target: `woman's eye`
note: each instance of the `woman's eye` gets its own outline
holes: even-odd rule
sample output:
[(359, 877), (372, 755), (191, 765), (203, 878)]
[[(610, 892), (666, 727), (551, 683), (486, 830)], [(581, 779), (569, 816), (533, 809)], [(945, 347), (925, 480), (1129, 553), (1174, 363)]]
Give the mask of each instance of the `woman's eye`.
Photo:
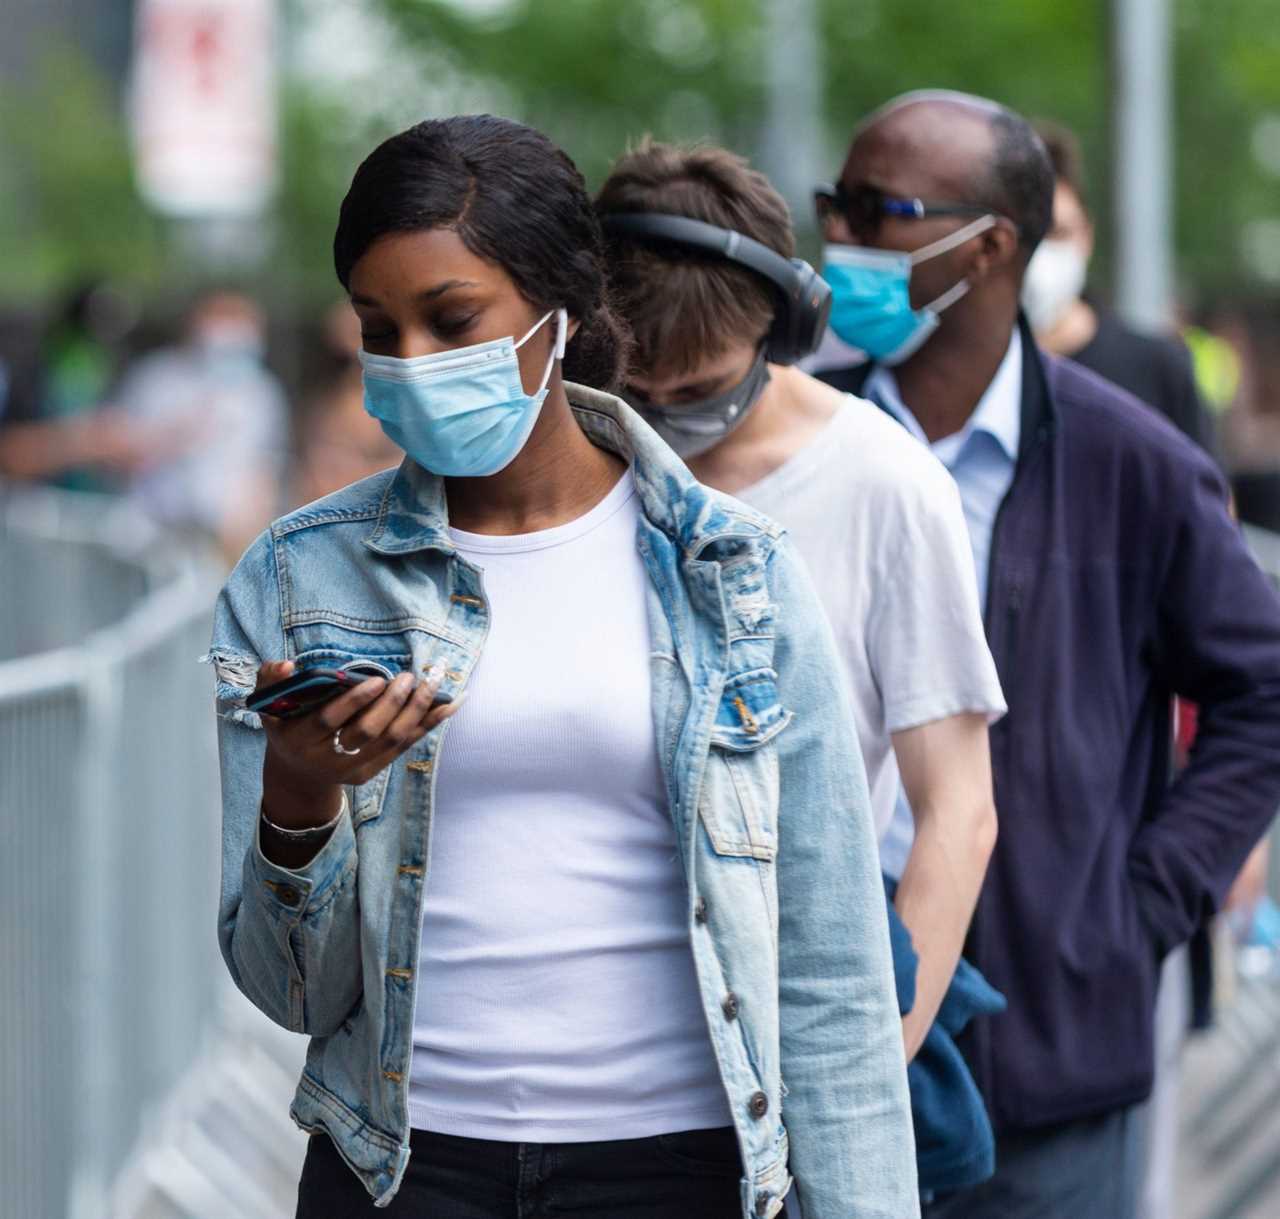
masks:
[(461, 334), (475, 321), (477, 314), (473, 313), (466, 315), (454, 315), (439, 317), (435, 322), (435, 330), (443, 337), (455, 337)]

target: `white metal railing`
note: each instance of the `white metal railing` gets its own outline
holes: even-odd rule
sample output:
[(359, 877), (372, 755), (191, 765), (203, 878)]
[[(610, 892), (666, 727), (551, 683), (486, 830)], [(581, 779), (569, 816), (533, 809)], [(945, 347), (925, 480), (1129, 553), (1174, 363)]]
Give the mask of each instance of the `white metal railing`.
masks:
[(206, 649), (219, 572), (201, 553), (182, 553), (118, 502), (45, 491), (0, 496), (0, 1098), (0, 1169), (5, 1213), (47, 1219), (101, 1219), (116, 1212), (107, 1198), (145, 1132), (226, 1027), (228, 981), (215, 945), (220, 818), (211, 679), (197, 659)]

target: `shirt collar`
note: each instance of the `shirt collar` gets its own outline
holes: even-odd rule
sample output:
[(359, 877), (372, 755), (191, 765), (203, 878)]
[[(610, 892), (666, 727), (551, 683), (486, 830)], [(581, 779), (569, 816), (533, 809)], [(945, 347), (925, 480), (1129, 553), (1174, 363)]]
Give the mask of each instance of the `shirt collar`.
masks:
[[(997, 442), (1010, 461), (1016, 461), (1021, 437), (1021, 415), (1023, 346), (1019, 329), (1015, 327), (1005, 354), (995, 374), (964, 427), (958, 432), (929, 445), (947, 465), (957, 457), (973, 432), (985, 432)], [(902, 398), (896, 378), (891, 369), (877, 364), (865, 384), (864, 395), (877, 401), (921, 441), (928, 444), (923, 428)]]

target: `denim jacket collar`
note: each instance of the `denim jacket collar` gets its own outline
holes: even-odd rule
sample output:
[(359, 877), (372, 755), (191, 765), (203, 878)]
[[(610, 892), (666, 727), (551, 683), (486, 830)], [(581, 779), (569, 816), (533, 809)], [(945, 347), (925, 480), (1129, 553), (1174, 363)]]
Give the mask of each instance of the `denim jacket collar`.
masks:
[[(772, 522), (749, 508), (708, 492), (648, 425), (618, 397), (567, 382), (566, 391), (578, 422), (592, 442), (623, 457), (632, 467), (644, 515), (654, 526), (667, 535), (688, 560), (700, 558), (713, 543), (776, 538), (781, 530)], [(455, 550), (449, 535), (444, 480), (406, 458), (384, 494), (373, 529), (364, 544), (381, 555), (396, 555), (431, 549), (451, 555)]]

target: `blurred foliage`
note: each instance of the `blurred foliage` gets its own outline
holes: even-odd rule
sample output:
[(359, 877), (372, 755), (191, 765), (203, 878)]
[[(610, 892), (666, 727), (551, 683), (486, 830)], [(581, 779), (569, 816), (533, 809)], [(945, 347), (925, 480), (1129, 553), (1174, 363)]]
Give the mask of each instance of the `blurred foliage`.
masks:
[[(763, 0), (627, 0), (491, 0), (482, 6), (460, 0), (378, 0), (410, 41), (449, 51), (459, 68), (499, 81), (516, 114), (542, 127), (574, 154), (590, 179), (598, 181), (612, 155), (645, 130), (665, 138), (709, 137), (755, 153), (764, 100), (759, 29)], [(1069, 5), (1057, 0), (989, 0), (986, 4), (957, 6), (953, 0), (819, 0), (825, 78), (823, 142), (834, 174), (856, 119), (898, 92), (921, 87), (957, 88), (993, 97), (1028, 115), (1057, 119), (1081, 137), (1093, 185), (1091, 201), (1101, 234), (1100, 261), (1105, 268), (1112, 201), (1106, 188), (1109, 156), (1109, 4), (1104, 0)], [(1280, 120), (1280, 31), (1275, 0), (1174, 0), (1176, 41), (1174, 158), (1178, 264), (1183, 281), (1195, 292), (1218, 294), (1256, 285), (1257, 261), (1245, 244), (1251, 225), (1270, 218), (1280, 223), (1280, 179), (1253, 155), (1254, 123), (1270, 112)]]
[[(458, 68), (499, 81), (520, 116), (540, 126), (572, 152), (589, 179), (598, 182), (620, 149), (645, 131), (670, 140), (707, 137), (756, 154), (764, 109), (762, 10), (772, 0), (635, 0), (624, 5), (587, 0), (497, 0), (477, 11), (463, 0), (377, 0), (410, 41), (438, 50), (446, 46)], [(898, 92), (921, 87), (948, 87), (988, 94), (1032, 115), (1052, 115), (1076, 128), (1095, 159), (1105, 156), (1105, 4), (1064, 5), (1058, 0), (1009, 0), (957, 8), (953, 1), (817, 0), (825, 83), (822, 145), (826, 151), (825, 177), (837, 173), (849, 133), (859, 117)], [(810, 217), (798, 213), (797, 224), (808, 226)]]
[(287, 82), (281, 93), (281, 181), (263, 239), (246, 233), (249, 248), (263, 247), (269, 255), (255, 267), (202, 250), (196, 226), (159, 217), (144, 204), (135, 186), (127, 125), (119, 92), (85, 54), (66, 46), (43, 57), (25, 85), (0, 90), (0, 172), (6, 184), (5, 206), (0, 207), (0, 305), (30, 303), (90, 278), (105, 277), (167, 307), (212, 282), (242, 284), (280, 308), (321, 306), (340, 294), (328, 252), (338, 208), (356, 161), (385, 130), (352, 122), (334, 100)]
[(390, 132), (352, 123), (336, 98), (320, 96), (299, 84), (287, 84), (283, 92), (281, 108), (281, 179), (274, 210), (271, 269), (262, 288), (268, 299), (285, 306), (292, 303), (321, 308), (341, 295), (332, 260), (332, 239), (340, 206), (356, 164), (375, 142)]
[(667, 138), (707, 137), (750, 150), (756, 140), (765, 100), (760, 76), (762, 0), (517, 0), (475, 6), (454, 0), (378, 0), (407, 39), (419, 46), (447, 54), (456, 70), (491, 79), (513, 101), (518, 117), (540, 128), (568, 150), (590, 180), (598, 181), (628, 141), (648, 132)]
[(155, 286), (165, 261), (163, 235), (159, 222), (146, 210), (134, 190), (128, 139), (112, 87), (84, 56), (69, 48), (46, 52), (26, 85), (0, 88), (0, 168), (6, 183), (0, 214), (0, 298), (27, 299), (51, 287), (95, 275), (126, 276), (143, 287)]
[[(757, 154), (767, 101), (763, 73), (765, 0), (362, 0), (364, 7), (390, 24), (399, 54), (420, 60), (422, 85), (411, 89), (392, 75), (372, 88), (321, 87), (315, 79), (287, 73), (282, 91), (281, 188), (269, 224), (259, 286), (276, 305), (318, 307), (336, 294), (329, 253), (337, 207), (355, 164), (374, 142), (414, 116), (486, 105), (532, 122), (569, 150), (595, 184), (618, 152), (645, 131), (670, 140), (705, 137)], [(1055, 0), (997, 0), (959, 7), (951, 0), (819, 0), (824, 78), (821, 174), (835, 173), (851, 128), (860, 116), (898, 91), (927, 86), (960, 88), (993, 96), (1030, 115), (1054, 117), (1076, 129), (1084, 145), (1105, 254), (1108, 219), (1108, 4), (1103, 0), (1071, 5)], [(5, 174), (6, 204), (0, 211), (0, 299), (30, 300), (87, 271), (126, 275), (144, 289), (172, 289), (195, 274), (188, 235), (149, 214), (134, 192), (119, 94), (84, 58), (69, 51), (49, 56), (23, 85), (0, 87), (0, 173)], [(1268, 267), (1260, 252), (1269, 230), (1280, 248), (1280, 34), (1273, 0), (1176, 0), (1176, 208), (1179, 267), (1187, 284), (1217, 295), (1259, 285)], [(300, 22), (298, 0), (286, 0), (296, 34)]]
[[(1280, 284), (1280, 148), (1273, 142), (1269, 171), (1254, 152), (1261, 123), (1280, 132), (1280, 9), (1275, 0), (1217, 0), (1209, 6), (1194, 0), (1177, 0), (1174, 155), (1176, 176), (1175, 217), (1179, 269), (1190, 291), (1208, 297), (1225, 297), (1266, 285), (1273, 293)], [(1261, 249), (1249, 236), (1260, 228), (1270, 229), (1270, 247)]]

